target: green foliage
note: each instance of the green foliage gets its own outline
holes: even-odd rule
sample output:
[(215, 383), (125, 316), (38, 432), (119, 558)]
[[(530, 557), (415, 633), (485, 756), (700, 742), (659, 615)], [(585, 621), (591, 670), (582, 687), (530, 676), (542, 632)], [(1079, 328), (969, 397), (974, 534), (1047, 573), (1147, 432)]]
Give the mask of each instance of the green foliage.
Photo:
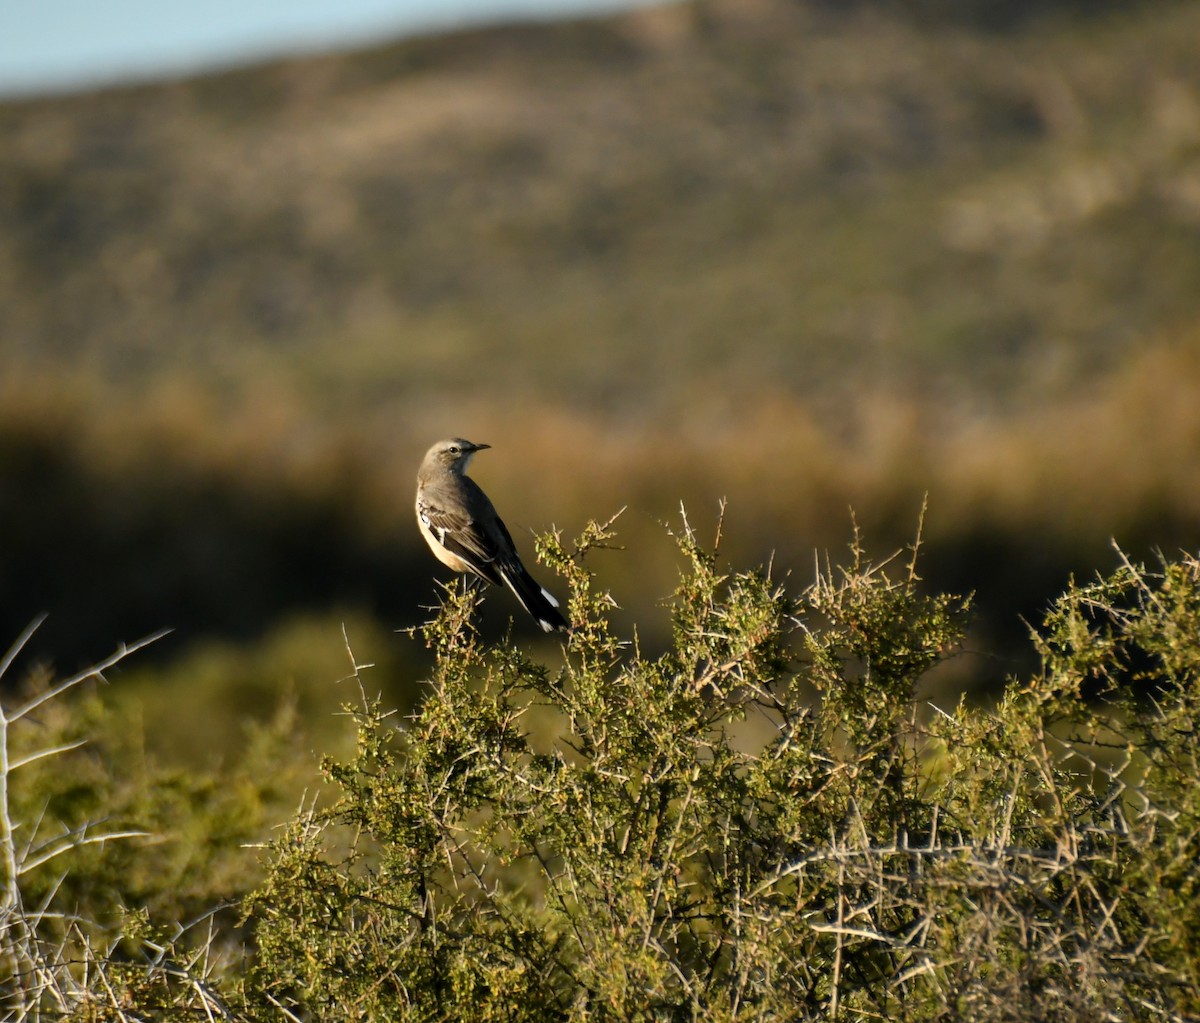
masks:
[[(616, 604), (588, 567), (592, 551), (613, 545), (613, 522), (591, 525), (573, 545), (555, 533), (538, 538), (538, 556), (569, 585), (571, 629), (558, 660), (537, 661), (509, 635), (486, 637), (476, 590), (451, 585), (436, 616), (417, 632), (434, 655), (422, 702), (403, 718), (368, 691), (366, 666), (354, 665), (354, 752), (322, 762), (330, 799), (307, 801), (266, 847), (261, 874), (245, 873), (240, 921), (214, 911), (230, 890), (220, 883), (173, 903), (165, 896), (184, 878), (222, 879), (232, 846), (261, 824), (224, 777), (216, 802), (189, 788), (194, 817), (161, 818), (193, 851), (186, 871), (162, 870), (157, 887), (144, 861), (165, 862), (146, 839), (128, 838), (130, 855), (67, 840), (57, 886), (10, 872), (0, 945), (5, 1003), (13, 1019), (39, 1008), (83, 1019), (210, 1017), (333, 1021), (818, 1020), (998, 1021), (1188, 1020), (1200, 1014), (1200, 931), (1195, 864), (1199, 851), (1200, 561), (1185, 555), (1151, 570), (1127, 560), (1111, 575), (1067, 590), (1034, 638), (1043, 666), (989, 707), (934, 708), (920, 697), (931, 671), (956, 654), (970, 615), (966, 598), (928, 592), (917, 573), (918, 548), (881, 562), (869, 558), (856, 534), (844, 567), (828, 562), (796, 592), (769, 567), (737, 572), (684, 521), (674, 535), (682, 564), (670, 609), (675, 642), (654, 656), (615, 631)], [(146, 795), (164, 780), (81, 766), (66, 748), (22, 765), (17, 726), (27, 718), (5, 707), (2, 816), (10, 849), (39, 798), (62, 820), (87, 820), (109, 798), (131, 831), (151, 815)], [(30, 771), (54, 759), (56, 779)], [(46, 711), (69, 694), (52, 685)], [(110, 903), (84, 896), (109, 884)], [(100, 727), (100, 716), (83, 713), (80, 728)]]
[[(274, 847), (269, 878), (248, 905), (260, 946), (251, 989), (306, 1017), (328, 1019), (884, 1019), (1085, 1020), (1119, 1005), (1123, 1019), (1182, 1019), (1197, 1006), (1195, 912), (1180, 912), (1169, 885), (1191, 893), (1194, 762), (1138, 748), (1181, 731), (1194, 674), (1197, 565), (1188, 559), (1155, 575), (1130, 567), (1059, 602), (1041, 639), (1045, 671), (992, 708), (921, 712), (915, 690), (931, 669), (954, 653), (966, 623), (966, 600), (923, 593), (915, 564), (872, 563), (856, 540), (846, 569), (826, 568), (795, 598), (766, 570), (728, 573), (685, 522), (677, 540), (686, 564), (672, 605), (675, 648), (654, 659), (614, 637), (606, 616), (612, 605), (583, 565), (583, 548), (608, 542), (608, 528), (594, 526), (578, 549), (543, 537), (541, 555), (571, 581), (573, 631), (556, 670), (531, 661), (509, 642), (485, 642), (474, 627), (474, 595), (454, 590), (423, 634), (438, 657), (425, 702), (402, 723), (369, 698), (356, 708), (358, 755), (325, 766), (339, 799), (325, 812), (306, 813)], [(1096, 757), (1102, 727), (1111, 747), (1121, 706), (1086, 702), (1072, 680), (1102, 670), (1116, 679), (1134, 647), (1160, 655), (1111, 689), (1133, 700), (1125, 681), (1156, 681), (1155, 723), (1120, 740), (1154, 761), (1132, 785), (1132, 752), (1104, 767)]]
[[(291, 806), (306, 764), (295, 752), (297, 724), (293, 708), (285, 702), (271, 721), (241, 728), (239, 762), (224, 769), (164, 765), (146, 751), (145, 738), (127, 711), (117, 713), (94, 683), (105, 679), (140, 643), (64, 680), (39, 670), (7, 688), (0, 712), (0, 1010), (4, 1019), (112, 1020), (120, 1010), (171, 1006), (203, 1013), (221, 1004), (209, 980), (242, 959), (232, 908), (261, 880), (262, 869), (253, 845)], [(1, 678), (29, 639), (31, 628), (0, 663)]]

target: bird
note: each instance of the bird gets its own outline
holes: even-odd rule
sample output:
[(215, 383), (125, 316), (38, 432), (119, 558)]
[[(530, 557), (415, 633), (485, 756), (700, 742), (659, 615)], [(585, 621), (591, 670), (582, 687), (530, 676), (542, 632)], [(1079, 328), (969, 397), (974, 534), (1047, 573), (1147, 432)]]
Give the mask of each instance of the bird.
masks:
[(451, 438), (434, 443), (425, 455), (418, 472), (415, 511), (421, 534), (438, 560), (456, 572), (469, 574), (497, 586), (506, 586), (545, 632), (568, 631), (570, 626), (559, 610), (559, 602), (550, 592), (536, 582), (522, 564), (511, 535), (483, 490), (465, 474), (474, 454), (491, 446), (474, 443), (461, 438)]

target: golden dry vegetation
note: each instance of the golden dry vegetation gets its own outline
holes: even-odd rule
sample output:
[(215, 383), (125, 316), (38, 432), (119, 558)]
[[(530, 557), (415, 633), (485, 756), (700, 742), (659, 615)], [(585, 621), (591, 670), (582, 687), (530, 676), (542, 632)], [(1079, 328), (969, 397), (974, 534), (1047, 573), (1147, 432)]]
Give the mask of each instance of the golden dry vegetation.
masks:
[[(0, 556), (0, 623), (13, 635), (37, 612), (51, 612), (35, 652), (74, 663), (144, 632), (175, 625), (146, 688), (172, 691), (261, 660), (282, 638), (340, 657), (343, 618), (380, 637), (424, 619), (436, 572), (410, 521), (411, 473), (430, 440), (456, 432), (495, 446), (474, 467), (518, 536), (555, 524), (569, 532), (627, 505), (620, 531), (626, 549), (596, 563), (650, 646), (663, 641), (677, 558), (661, 527), (683, 501), (698, 520), (729, 498), (725, 550), (736, 563), (768, 557), (809, 577), (814, 553), (847, 541), (850, 505), (875, 544), (905, 543), (928, 494), (926, 573), (933, 585), (978, 591), (977, 661), (960, 681), (990, 686), (1010, 670), (1025, 627), (1075, 573), (1111, 567), (1110, 537), (1130, 550), (1195, 548), (1200, 506), (1200, 64), (1200, 3), (1181, 2), (1071, 10), (995, 28), (869, 3), (848, 10), (776, 0), (678, 4), (594, 21), (473, 31), (201, 78), (0, 106), (0, 521), (9, 540)], [(281, 678), (262, 679), (260, 703), (286, 685), (313, 686), (303, 653)], [(496, 596), (488, 608), (500, 621), (513, 609)]]

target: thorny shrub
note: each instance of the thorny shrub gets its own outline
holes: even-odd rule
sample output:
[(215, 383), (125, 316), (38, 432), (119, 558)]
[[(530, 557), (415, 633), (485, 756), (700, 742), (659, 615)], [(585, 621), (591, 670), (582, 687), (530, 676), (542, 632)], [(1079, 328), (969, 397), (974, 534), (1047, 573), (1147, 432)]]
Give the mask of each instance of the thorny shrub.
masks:
[[(194, 1019), (362, 1021), (806, 1020), (1003, 1021), (1189, 1020), (1200, 1017), (1200, 917), (1196, 863), (1200, 852), (1200, 561), (1186, 554), (1150, 570), (1125, 560), (1112, 576), (1068, 588), (1035, 636), (1043, 667), (1029, 679), (1011, 679), (995, 706), (932, 706), (921, 694), (930, 672), (959, 652), (970, 602), (922, 588), (916, 550), (876, 563), (856, 537), (845, 566), (823, 565), (796, 594), (768, 569), (730, 571), (684, 520), (675, 538), (683, 558), (669, 650), (651, 655), (613, 630), (614, 599), (596, 584), (588, 556), (613, 541), (612, 523), (593, 525), (570, 547), (556, 534), (539, 539), (538, 556), (569, 584), (572, 629), (555, 661), (478, 631), (475, 591), (452, 586), (421, 635), (435, 656), (423, 701), (403, 719), (370, 694), (365, 666), (354, 665), (361, 698), (348, 707), (358, 733), (354, 755), (322, 765), (331, 798), (306, 804), (264, 849), (264, 878), (242, 902), (240, 921), (220, 912), (163, 923), (179, 874), (138, 868), (135, 898), (95, 852), (128, 840), (121, 865), (155, 857), (154, 837), (135, 838), (142, 799), (126, 797), (118, 831), (95, 820), (53, 826), (31, 808), (53, 806), (36, 765), (54, 764), (76, 807), (98, 805), (82, 788), (112, 783), (71, 773), (73, 744), (46, 735), (30, 742), (31, 710), (67, 702), (87, 673), (0, 708), (1, 994), (6, 1019)], [(188, 861), (199, 875), (228, 860), (229, 830)], [(48, 836), (61, 881), (38, 875), (35, 834)], [(91, 876), (110, 886), (102, 919), (83, 896)]]
[(247, 906), (260, 946), (250, 991), (307, 1020), (1015, 1020), (1188, 1019), (1200, 1012), (1200, 913), (1196, 909), (1200, 564), (1186, 556), (1154, 573), (1132, 566), (1062, 597), (1038, 638), (1044, 667), (1034, 679), (1011, 682), (997, 707), (928, 707), (917, 691), (930, 670), (957, 651), (969, 613), (966, 599), (922, 592), (916, 557), (872, 563), (856, 538), (847, 567), (825, 566), (797, 597), (767, 571), (728, 572), (685, 522), (676, 538), (685, 564), (673, 603), (674, 649), (650, 657), (612, 633), (611, 602), (586, 568), (586, 552), (611, 540), (610, 526), (594, 526), (570, 551), (556, 534), (540, 541), (540, 558), (570, 581), (573, 631), (555, 668), (475, 631), (474, 594), (454, 588), (424, 634), (437, 659), (423, 704), (401, 721), (362, 692), (356, 757), (324, 768), (339, 797), (328, 810), (303, 814), (274, 846), (269, 878)]

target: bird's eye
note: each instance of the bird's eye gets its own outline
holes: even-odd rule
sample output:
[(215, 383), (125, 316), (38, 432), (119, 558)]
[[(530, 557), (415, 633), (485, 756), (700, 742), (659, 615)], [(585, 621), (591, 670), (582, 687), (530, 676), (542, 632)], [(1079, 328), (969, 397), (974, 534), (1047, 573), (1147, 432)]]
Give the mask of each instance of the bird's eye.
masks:
[(448, 449), (450, 453), (458, 454), (460, 449), (458, 445), (451, 445)]

